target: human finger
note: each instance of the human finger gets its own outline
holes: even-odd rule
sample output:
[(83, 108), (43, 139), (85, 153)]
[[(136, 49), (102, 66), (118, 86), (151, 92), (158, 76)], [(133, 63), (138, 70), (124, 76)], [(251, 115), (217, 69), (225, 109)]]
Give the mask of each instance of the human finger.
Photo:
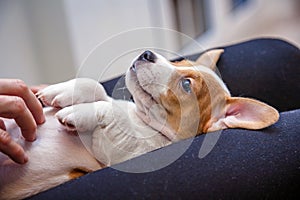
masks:
[(22, 98), (30, 111), (32, 114), (37, 124), (42, 124), (45, 120), (45, 115), (44, 117), (42, 106), (39, 101), (35, 96), (28, 86), (21, 80), (15, 79), (0, 79), (0, 94), (5, 95), (17, 96)]
[(35, 122), (34, 118), (29, 110), (26, 105), (22, 98), (15, 96), (0, 95), (0, 117), (11, 118), (9, 119), (14, 119), (20, 128), (22, 133), (22, 134), (27, 141), (34, 141), (36, 137), (36, 131), (37, 125)]
[(12, 139), (10, 135), (4, 130), (0, 129), (0, 152), (2, 152), (7, 155), (14, 161), (17, 163), (21, 164), (25, 164), (28, 160), (28, 158), (24, 151), (24, 149)]

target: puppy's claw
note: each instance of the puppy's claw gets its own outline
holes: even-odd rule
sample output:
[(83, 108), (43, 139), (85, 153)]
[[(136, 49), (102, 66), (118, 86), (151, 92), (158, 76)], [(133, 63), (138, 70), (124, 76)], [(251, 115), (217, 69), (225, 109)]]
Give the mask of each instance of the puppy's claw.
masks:
[(42, 103), (43, 105), (47, 106), (51, 106), (51, 105), (44, 96), (41, 95), (37, 97)]
[(61, 108), (60, 103), (59, 105), (58, 101), (56, 97), (52, 100), (51, 105), (51, 106), (57, 108)]
[(58, 121), (68, 130), (66, 131), (71, 131), (72, 132), (76, 131), (76, 129), (75, 125), (71, 124), (73, 123), (67, 122), (67, 120), (66, 119), (62, 119), (62, 120), (58, 118)]

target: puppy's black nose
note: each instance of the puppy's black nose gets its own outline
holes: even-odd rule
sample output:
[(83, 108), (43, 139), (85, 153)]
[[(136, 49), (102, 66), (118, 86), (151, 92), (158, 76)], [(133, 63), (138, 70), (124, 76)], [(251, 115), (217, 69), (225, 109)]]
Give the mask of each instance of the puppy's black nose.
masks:
[(141, 60), (150, 62), (155, 63), (155, 62), (157, 58), (154, 53), (148, 50), (147, 50), (139, 56), (138, 60)]

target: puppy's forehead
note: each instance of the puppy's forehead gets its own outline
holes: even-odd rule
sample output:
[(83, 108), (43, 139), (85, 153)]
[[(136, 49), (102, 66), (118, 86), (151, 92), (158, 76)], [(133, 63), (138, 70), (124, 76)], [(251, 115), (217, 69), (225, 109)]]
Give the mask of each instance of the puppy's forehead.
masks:
[(198, 68), (197, 63), (194, 62), (189, 60), (183, 60), (179, 61), (171, 62), (172, 65), (177, 69), (176, 71), (177, 73), (175, 74), (180, 75), (186, 77), (190, 77), (192, 78), (199, 77), (200, 70), (199, 72)]
[[(177, 75), (179, 75), (184, 77), (199, 78), (204, 79), (211, 82), (212, 81), (217, 82), (223, 89), (226, 93), (230, 94), (230, 93), (226, 86), (219, 76), (213, 71), (207, 67), (198, 64), (198, 63), (188, 60), (183, 60), (179, 61), (171, 62), (171, 63), (175, 68), (176, 66)], [(212, 77), (212, 79), (210, 78), (208, 77)]]
[(179, 61), (174, 61), (170, 63), (176, 67), (191, 67), (196, 65), (196, 63), (192, 61), (184, 59)]

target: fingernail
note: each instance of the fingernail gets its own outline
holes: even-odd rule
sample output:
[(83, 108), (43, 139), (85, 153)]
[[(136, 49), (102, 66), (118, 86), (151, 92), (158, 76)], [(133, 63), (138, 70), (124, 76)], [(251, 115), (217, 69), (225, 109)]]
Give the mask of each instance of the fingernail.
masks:
[(43, 124), (45, 121), (45, 117), (43, 113), (38, 119), (38, 123), (37, 121), (38, 124)]
[(34, 136), (30, 138), (30, 141), (33, 142), (36, 140), (36, 136)]
[(29, 159), (27, 155), (25, 153), (24, 158), (23, 162), (24, 160), (23, 164), (24, 162), (24, 164), (28, 162)]
[(35, 133), (27, 138), (26, 137), (26, 141), (31, 142), (35, 141), (36, 139), (36, 131)]

